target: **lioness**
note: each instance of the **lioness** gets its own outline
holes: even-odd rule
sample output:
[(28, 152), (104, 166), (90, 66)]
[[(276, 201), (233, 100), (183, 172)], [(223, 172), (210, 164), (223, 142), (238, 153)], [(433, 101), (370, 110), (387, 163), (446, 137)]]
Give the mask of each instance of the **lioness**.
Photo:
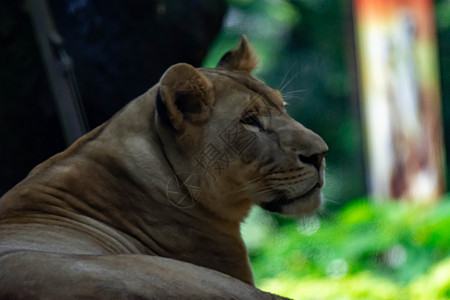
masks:
[(33, 169), (28, 177), (0, 199), (0, 298), (26, 299), (31, 298), (143, 298), (150, 299), (173, 298), (271, 299), (279, 297), (255, 289), (245, 246), (238, 227), (254, 204), (271, 211), (295, 216), (314, 211), (321, 203), (320, 190), (324, 183), (324, 156), (328, 148), (321, 138), (288, 116), (280, 93), (250, 75), (258, 60), (244, 36), (238, 47), (224, 55), (215, 69), (195, 68), (187, 64), (177, 64), (167, 70), (158, 84), (126, 106), (107, 122), (82, 137), (65, 151), (54, 156)]

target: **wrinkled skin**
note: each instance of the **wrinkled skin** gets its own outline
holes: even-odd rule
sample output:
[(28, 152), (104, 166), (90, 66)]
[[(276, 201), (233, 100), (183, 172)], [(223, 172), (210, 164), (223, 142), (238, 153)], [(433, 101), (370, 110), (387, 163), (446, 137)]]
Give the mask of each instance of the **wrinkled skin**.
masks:
[(0, 199), (0, 298), (66, 298), (81, 297), (104, 298), (162, 298), (275, 299), (279, 297), (255, 289), (245, 246), (239, 232), (239, 226), (254, 204), (275, 212), (297, 216), (314, 211), (321, 203), (320, 189), (323, 185), (324, 155), (328, 148), (321, 138), (286, 115), (281, 94), (250, 75), (257, 61), (244, 36), (239, 46), (225, 55), (215, 69), (196, 69), (186, 64), (171, 66), (155, 86), (125, 107), (106, 123), (82, 137), (66, 150), (44, 162), (31, 171), (28, 177)]

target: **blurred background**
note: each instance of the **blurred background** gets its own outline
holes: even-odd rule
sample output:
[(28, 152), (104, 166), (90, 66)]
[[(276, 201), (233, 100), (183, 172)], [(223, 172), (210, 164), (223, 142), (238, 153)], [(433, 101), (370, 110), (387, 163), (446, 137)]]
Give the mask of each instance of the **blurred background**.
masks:
[[(254, 208), (242, 228), (258, 287), (296, 299), (450, 299), (450, 198), (446, 193), (449, 186), (445, 151), (450, 145), (450, 0), (410, 0), (158, 0), (47, 0), (54, 25), (48, 25), (58, 32), (63, 42), (54, 37), (49, 48), (56, 62), (62, 61), (76, 104), (85, 112), (80, 115), (86, 127), (91, 129), (105, 121), (124, 105), (154, 85), (168, 66), (178, 62), (186, 62), (196, 66), (214, 67), (225, 52), (236, 46), (241, 34), (246, 34), (262, 61), (255, 74), (269, 85), (282, 91), (290, 114), (298, 121), (321, 135), (328, 144), (325, 206), (318, 214), (296, 220), (276, 215)], [(37, 37), (45, 22), (26, 1), (1, 1), (0, 10), (0, 196), (23, 178), (35, 165), (65, 148), (70, 140), (52, 89), (52, 75), (46, 71), (47, 62), (41, 55), (42, 44)]]

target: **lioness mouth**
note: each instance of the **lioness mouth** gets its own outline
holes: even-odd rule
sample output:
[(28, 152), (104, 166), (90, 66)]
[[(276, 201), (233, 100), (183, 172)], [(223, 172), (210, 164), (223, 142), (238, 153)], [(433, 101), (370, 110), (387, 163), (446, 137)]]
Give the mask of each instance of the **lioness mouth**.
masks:
[(264, 202), (260, 204), (262, 208), (267, 210), (271, 212), (277, 212), (277, 213), (281, 212), (283, 206), (285, 206), (293, 203), (308, 197), (312, 195), (315, 191), (316, 189), (320, 189), (320, 187), (319, 183), (316, 183), (310, 190), (304, 194), (300, 196), (293, 198), (288, 198), (284, 191), (276, 191), (277, 195), (276, 194), (276, 199), (268, 202)]

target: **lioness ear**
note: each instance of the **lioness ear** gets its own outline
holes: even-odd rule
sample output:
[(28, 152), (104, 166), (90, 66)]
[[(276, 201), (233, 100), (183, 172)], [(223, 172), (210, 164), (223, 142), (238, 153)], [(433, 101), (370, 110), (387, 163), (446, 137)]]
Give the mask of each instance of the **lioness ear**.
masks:
[[(211, 109), (213, 105), (214, 101), (213, 87), (211, 82), (191, 65), (183, 64), (177, 64), (171, 67), (165, 72), (160, 81), (160, 87), (157, 102), (158, 113), (167, 115), (161, 117), (168, 119), (176, 130), (181, 131), (185, 128), (187, 121), (196, 124), (200, 124), (204, 122), (209, 118)], [(158, 104), (158, 101), (163, 102)]]
[(257, 57), (248, 41), (246, 36), (242, 35), (238, 47), (234, 49), (227, 52), (221, 59), (216, 67), (216, 68), (220, 69), (233, 70), (239, 70), (243, 71), (250, 72), (255, 69), (259, 61), (258, 57)]

